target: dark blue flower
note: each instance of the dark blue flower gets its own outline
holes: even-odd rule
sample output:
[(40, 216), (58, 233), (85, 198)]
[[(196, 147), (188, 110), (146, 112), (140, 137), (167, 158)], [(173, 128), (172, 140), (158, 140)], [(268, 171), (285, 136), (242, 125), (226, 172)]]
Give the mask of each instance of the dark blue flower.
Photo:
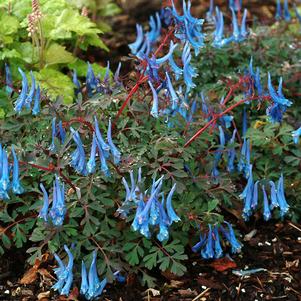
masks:
[(204, 249), (202, 249), (201, 254), (204, 259), (209, 259), (214, 258), (214, 252), (213, 243), (212, 228), (210, 224), (208, 225), (209, 229), (209, 230), (207, 238), (206, 245)]
[(278, 93), (276, 93), (271, 81), (271, 76), (269, 72), (268, 74), (268, 87), (269, 93), (274, 103), (280, 105), (288, 107), (292, 105), (292, 102), (285, 98), (282, 92), (282, 78), (280, 78), (279, 83)]
[(86, 158), (84, 149), (79, 133), (72, 128), (70, 128), (70, 129), (72, 133), (72, 137), (74, 141), (76, 144), (76, 150), (72, 153), (71, 158), (71, 166), (79, 173), (83, 175), (87, 175), (87, 171), (86, 166), (87, 168), (86, 162)]
[[(227, 222), (224, 223), (226, 223), (228, 227), (228, 231), (224, 230), (223, 232), (226, 238), (227, 239), (231, 246), (231, 252), (235, 254), (235, 253), (239, 253), (241, 250), (242, 245), (239, 242), (236, 238), (233, 228), (231, 224)], [(222, 229), (223, 229), (222, 225), (221, 228)]]
[(219, 233), (218, 230), (218, 226), (216, 226), (218, 225), (214, 226), (213, 235), (214, 233), (214, 244), (215, 256), (213, 257), (217, 258), (221, 258), (223, 254), (223, 251), (221, 246)]
[(275, 18), (276, 20), (280, 20), (282, 17), (282, 11), (281, 4), (281, 0), (276, 0), (276, 13)]
[(203, 234), (200, 234), (200, 238), (199, 242), (192, 247), (192, 251), (196, 253), (199, 252), (200, 249), (205, 245), (206, 241), (206, 234), (202, 235)]

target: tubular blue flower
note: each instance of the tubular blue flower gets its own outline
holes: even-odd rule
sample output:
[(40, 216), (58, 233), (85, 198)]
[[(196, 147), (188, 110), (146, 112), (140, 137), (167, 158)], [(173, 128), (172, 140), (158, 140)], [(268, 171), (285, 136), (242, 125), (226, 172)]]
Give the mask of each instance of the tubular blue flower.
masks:
[(193, 121), (193, 117), (196, 112), (197, 108), (197, 102), (195, 99), (192, 103), (190, 110), (190, 113), (186, 120), (187, 122), (191, 123)]
[(259, 181), (256, 181), (254, 185), (253, 194), (252, 203), (251, 201), (251, 206), (252, 210), (255, 210), (257, 208), (258, 202), (258, 189)]
[[(198, 34), (196, 40), (193, 36), (193, 34), (191, 31), (195, 27), (190, 27), (191, 22), (190, 24), (187, 20), (184, 20), (185, 30), (186, 28), (186, 33), (188, 40), (190, 44), (194, 49), (195, 53), (195, 57), (196, 56), (199, 54), (200, 50), (200, 48), (204, 46), (203, 34)], [(183, 2), (184, 4), (184, 1)]]
[(289, 10), (288, 4), (288, 0), (284, 0), (284, 17), (285, 21), (289, 22), (291, 20), (291, 16)]
[(264, 215), (264, 220), (266, 221), (270, 220), (271, 216), (271, 213), (269, 204), (267, 196), (265, 189), (265, 187), (266, 186), (262, 185), (262, 188), (264, 200), (263, 204), (264, 210), (263, 217)]
[[(234, 171), (235, 169), (234, 163), (236, 155), (235, 149), (236, 148), (232, 146), (228, 151), (228, 157), (227, 168), (230, 173)], [(232, 137), (229, 142), (230, 145), (233, 145), (235, 142), (235, 138), (237, 131), (235, 128), (232, 135)]]
[(98, 147), (99, 145), (99, 151), (101, 150), (106, 158), (110, 157), (109, 156), (110, 147), (104, 140), (101, 134), (98, 123), (96, 116), (94, 116), (94, 126), (96, 135), (97, 143)]
[(153, 201), (151, 205), (150, 212), (149, 224), (153, 226), (157, 225), (159, 222), (160, 214), (160, 210), (159, 205), (157, 200), (155, 201)]
[(81, 281), (80, 294), (85, 295), (87, 292), (89, 288), (88, 277), (86, 267), (84, 261), (82, 261), (81, 272)]
[[(233, 228), (231, 224), (227, 222), (224, 222), (227, 224), (228, 228), (228, 232), (225, 230), (223, 231), (226, 238), (229, 242), (231, 246), (231, 252), (235, 254), (235, 253), (239, 253), (241, 250), (242, 245), (240, 244), (236, 238)], [(223, 229), (222, 225), (221, 227), (221, 231)]]
[(88, 68), (86, 78), (86, 85), (88, 96), (91, 97), (96, 90), (99, 83), (99, 81), (95, 76), (94, 72), (90, 63), (88, 61)]
[(110, 177), (111, 174), (108, 166), (106, 161), (106, 157), (104, 152), (99, 143), (98, 139), (96, 139), (96, 141), (98, 149), (100, 159), (101, 163), (101, 170), (104, 174), (106, 177)]
[(157, 65), (161, 65), (167, 61), (168, 61), (171, 56), (172, 56), (175, 49), (177, 48), (178, 44), (170, 43), (170, 45), (169, 52), (164, 56), (160, 58), (156, 58), (156, 63)]
[(14, 110), (18, 113), (20, 113), (25, 103), (28, 91), (28, 82), (25, 73), (20, 69), (22, 68), (18, 68), (18, 70), (22, 77), (22, 88), (21, 92), (18, 97), (16, 101)]
[(10, 186), (9, 173), (9, 167), (7, 155), (7, 152), (3, 147), (2, 152), (2, 173), (0, 181), (0, 190), (3, 195), (7, 195), (7, 199), (8, 197), (7, 192)]
[(12, 189), (13, 193), (17, 194), (21, 194), (24, 192), (24, 188), (22, 186), (20, 182), (19, 175), (19, 162), (13, 146), (12, 146), (11, 150), (13, 155), (13, 174)]
[(193, 82), (192, 79), (197, 76), (197, 74), (194, 69), (190, 64), (191, 60), (190, 47), (188, 43), (186, 43), (183, 49), (182, 57), (184, 76), (184, 81), (186, 85), (186, 92), (187, 94), (190, 90), (190, 89), (195, 87), (196, 86)]
[(234, 39), (234, 41), (239, 42), (241, 41), (241, 36), (238, 23), (237, 19), (236, 14), (233, 8), (231, 8), (232, 16), (233, 35), (232, 35)]
[(90, 174), (95, 172), (96, 164), (96, 156), (97, 146), (95, 133), (93, 133), (93, 138), (92, 142), (91, 149), (90, 157), (87, 163), (87, 172), (90, 173)]
[(158, 118), (159, 114), (158, 109), (158, 97), (157, 93), (155, 89), (150, 81), (148, 81), (148, 83), (151, 89), (153, 97), (153, 101), (152, 108), (150, 113), (154, 118)]
[(49, 203), (49, 199), (48, 194), (43, 184), (41, 183), (40, 182), (40, 187), (43, 193), (43, 206), (40, 211), (39, 213), (39, 217), (43, 219), (44, 219), (45, 222), (48, 222), (48, 213)]
[(117, 148), (113, 142), (112, 137), (112, 128), (111, 119), (110, 117), (109, 122), (107, 136), (107, 138), (111, 153), (112, 153), (115, 165), (120, 163), (121, 155), (120, 151)]
[(158, 202), (160, 216), (159, 221), (159, 232), (157, 236), (157, 239), (161, 242), (169, 239), (169, 234), (168, 230), (169, 224), (170, 226), (172, 222), (169, 217), (166, 213), (164, 209), (164, 196), (162, 193), (162, 202), (160, 203)]
[(70, 128), (70, 129), (72, 133), (72, 137), (75, 143), (77, 148), (76, 149), (71, 156), (71, 166), (79, 173), (83, 175), (87, 175), (87, 171), (86, 166), (87, 168), (86, 161), (85, 153), (84, 149), (79, 133), (72, 128)]
[(25, 104), (26, 108), (30, 109), (31, 104), (34, 97), (35, 89), (36, 85), (35, 82), (35, 78), (32, 71), (30, 71), (31, 79), (31, 88), (25, 100)]
[(5, 89), (7, 93), (7, 94), (11, 95), (13, 91), (13, 85), (11, 71), (9, 65), (5, 63), (5, 82), (6, 86)]
[(122, 65), (120, 61), (114, 75), (114, 81), (117, 85), (121, 86), (119, 85), (122, 85), (122, 82), (120, 80), (120, 73), (121, 67)]
[(152, 15), (150, 18), (149, 24), (151, 29), (147, 34), (148, 37), (151, 42), (151, 43), (155, 43), (159, 38), (161, 33), (161, 22), (159, 13), (156, 13), (155, 18)]
[(73, 266), (73, 262), (74, 260), (73, 255), (69, 249), (65, 244), (64, 247), (64, 248), (66, 252), (68, 255), (68, 264), (66, 268), (66, 272), (67, 274), (65, 282), (65, 284), (62, 289), (60, 293), (62, 295), (69, 295), (70, 290), (73, 280), (73, 271), (72, 273)]
[(252, 213), (252, 208), (251, 208), (253, 201), (252, 201), (254, 193), (254, 185), (252, 173), (252, 167), (250, 167), (250, 173), (247, 184), (244, 190), (240, 196), (239, 197), (244, 200), (243, 217), (246, 220), (248, 220)]
[(144, 201), (143, 200), (143, 194), (140, 194), (140, 199), (139, 199), (136, 211), (135, 217), (133, 221), (132, 225), (131, 225), (134, 231), (138, 231), (140, 228), (139, 217), (142, 212), (143, 212), (145, 205)]
[[(169, 64), (175, 75), (175, 78), (178, 80), (183, 73), (183, 69), (179, 67), (178, 66), (174, 60), (173, 56), (172, 54), (169, 58)], [(171, 46), (173, 44), (172, 40), (171, 42)]]
[(213, 44), (212, 42), (213, 47), (220, 48), (226, 45), (231, 42), (233, 38), (232, 37), (228, 38), (224, 38), (224, 21), (223, 14), (216, 6), (216, 10), (215, 25), (214, 37)]
[(206, 19), (209, 21), (213, 20), (214, 6), (214, 0), (210, 0), (210, 4), (209, 9), (206, 14)]
[(56, 175), (55, 181), (53, 187), (53, 197), (52, 206), (49, 212), (49, 215), (51, 219), (53, 224), (58, 227), (58, 226), (62, 226), (66, 212), (65, 199), (65, 191), (64, 184), (60, 184), (58, 177)]
[(78, 79), (76, 70), (73, 70), (73, 83), (75, 87), (75, 95), (78, 95), (81, 91), (81, 85)]
[(204, 249), (202, 249), (201, 254), (204, 259), (207, 259), (214, 258), (214, 254), (213, 243), (212, 238), (213, 240), (212, 233), (212, 228), (210, 224), (207, 226), (209, 227), (209, 231), (207, 239), (207, 243)]
[(136, 55), (139, 49), (142, 45), (144, 39), (144, 35), (142, 26), (138, 24), (136, 24), (137, 36), (136, 40), (135, 42), (128, 45), (130, 49), (132, 54), (135, 55)]
[(301, 24), (301, 15), (298, 10), (296, 4), (294, 4), (294, 8), (295, 14), (300, 24)]
[(59, 134), (61, 141), (62, 144), (65, 143), (66, 136), (66, 132), (63, 126), (63, 124), (61, 120), (60, 119), (59, 126)]
[(105, 85), (109, 85), (110, 77), (110, 63), (111, 62), (107, 61), (107, 65), (106, 70), (104, 77), (103, 82)]
[(200, 239), (199, 242), (195, 244), (192, 248), (192, 251), (195, 253), (199, 252), (199, 251), (204, 245), (206, 241), (206, 234), (204, 234), (204, 237), (201, 233), (200, 235)]
[(271, 82), (271, 76), (269, 72), (268, 74), (268, 87), (269, 93), (273, 101), (277, 104), (282, 105), (287, 107), (291, 106), (292, 102), (285, 98), (282, 93), (282, 80), (280, 77), (278, 92), (277, 94)]
[(214, 244), (215, 256), (213, 257), (217, 258), (221, 258), (223, 254), (223, 252), (220, 241), (220, 237), (218, 231), (218, 227), (216, 226), (215, 225), (213, 230), (214, 238)]
[(301, 126), (300, 128), (296, 129), (298, 130), (292, 131), (292, 135), (294, 143), (297, 144), (299, 143), (299, 141), (301, 134)]
[(245, 138), (244, 137), (243, 144), (241, 149), (241, 153), (238, 165), (238, 171), (243, 172), (246, 178), (248, 178), (250, 166), (250, 140)]
[(177, 222), (181, 220), (174, 210), (172, 206), (172, 197), (175, 191), (176, 187), (176, 183), (175, 183), (169, 193), (167, 197), (166, 205), (167, 213), (168, 217), (170, 221), (170, 226), (173, 222)]
[(231, 127), (231, 123), (233, 120), (233, 116), (229, 115), (223, 115), (220, 119), (221, 122), (223, 126), (225, 126), (227, 129)]
[(177, 107), (179, 100), (179, 99), (174, 89), (170, 78), (168, 73), (166, 71), (166, 76), (168, 91), (170, 95), (172, 103), (172, 110), (175, 110)]
[(280, 214), (283, 218), (288, 211), (289, 209), (289, 206), (286, 200), (284, 190), (284, 183), (283, 174), (281, 174), (281, 176), (278, 181), (277, 190), (277, 198), (280, 210)]
[(236, 11), (237, 11), (241, 10), (242, 6), (242, 0), (229, 0), (229, 8), (231, 8), (235, 10)]
[(68, 247), (64, 244), (64, 248), (68, 256), (68, 263), (66, 267), (57, 254), (53, 254), (58, 262), (59, 266), (59, 268), (54, 269), (54, 271), (58, 278), (57, 282), (52, 288), (59, 291), (60, 295), (69, 295), (70, 290), (73, 280), (73, 271), (72, 273), (74, 259), (72, 254)]
[(281, 1), (280, 0), (276, 0), (276, 13), (275, 18), (276, 20), (280, 20), (282, 17)]
[(271, 210), (279, 206), (277, 195), (275, 184), (273, 181), (269, 181), (271, 193), (271, 203), (270, 208)]
[(247, 18), (247, 13), (248, 13), (247, 9), (244, 9), (244, 12), (241, 24), (241, 29), (240, 33), (242, 38), (246, 38), (248, 35), (249, 34), (247, 30), (246, 20)]
[(55, 142), (56, 130), (56, 119), (55, 116), (52, 120), (52, 130), (51, 134), (52, 132), (51, 139), (51, 145), (50, 145), (49, 149), (51, 152), (55, 152), (56, 150)]
[(35, 116), (39, 114), (40, 110), (40, 98), (41, 94), (40, 87), (38, 84), (36, 91), (35, 90), (34, 103), (32, 111), (32, 114)]

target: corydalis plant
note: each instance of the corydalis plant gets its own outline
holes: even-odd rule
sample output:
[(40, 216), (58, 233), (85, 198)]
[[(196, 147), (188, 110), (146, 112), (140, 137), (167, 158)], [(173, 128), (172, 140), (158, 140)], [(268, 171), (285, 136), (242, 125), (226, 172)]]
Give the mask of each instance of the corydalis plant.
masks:
[(150, 238), (151, 234), (150, 227), (159, 227), (159, 232), (156, 238), (160, 241), (168, 240), (169, 236), (169, 228), (173, 222), (178, 222), (180, 219), (175, 212), (172, 206), (172, 197), (176, 189), (176, 185), (175, 183), (167, 196), (166, 203), (165, 205), (165, 199), (164, 192), (161, 192), (163, 181), (163, 176), (157, 180), (153, 179), (153, 184), (149, 189), (143, 192), (139, 186), (142, 180), (141, 175), (141, 169), (139, 169), (137, 183), (135, 182), (133, 172), (130, 173), (131, 179), (131, 189), (126, 181), (123, 177), (123, 183), (126, 190), (126, 198), (122, 205), (118, 210), (118, 213), (123, 217), (127, 217), (130, 211), (137, 205), (136, 212), (132, 225), (133, 231), (139, 231), (144, 237)]

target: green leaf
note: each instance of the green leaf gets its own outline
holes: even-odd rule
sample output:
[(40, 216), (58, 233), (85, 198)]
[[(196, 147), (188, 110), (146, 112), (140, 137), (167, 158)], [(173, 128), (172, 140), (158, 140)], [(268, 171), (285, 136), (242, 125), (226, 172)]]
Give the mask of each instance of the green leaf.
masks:
[(45, 59), (46, 67), (51, 65), (60, 64), (66, 64), (71, 63), (76, 60), (75, 59), (71, 53), (65, 50), (65, 47), (55, 43), (52, 43), (48, 49), (47, 50), (45, 55)]

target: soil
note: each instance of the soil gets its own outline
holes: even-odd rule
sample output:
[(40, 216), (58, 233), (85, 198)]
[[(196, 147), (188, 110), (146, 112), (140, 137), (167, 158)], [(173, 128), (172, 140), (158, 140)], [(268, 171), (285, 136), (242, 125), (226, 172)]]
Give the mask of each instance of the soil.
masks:
[[(158, 287), (152, 290), (147, 290), (139, 285), (139, 281), (132, 275), (128, 275), (126, 284), (111, 284), (107, 286), (100, 300), (125, 301), (148, 300), (156, 301), (163, 300), (171, 301), (176, 300), (195, 300), (211, 301), (222, 300), (242, 300), (246, 301), (265, 300), (278, 300), (301, 301), (301, 272), (300, 268), (301, 254), (301, 227), (290, 222), (276, 224), (272, 221), (268, 223), (260, 223), (256, 225), (248, 225), (247, 230), (252, 233), (240, 239), (244, 244), (241, 254), (233, 256), (231, 260), (227, 258), (220, 260), (205, 261), (193, 253), (186, 265), (189, 271), (181, 278), (168, 273), (153, 272), (158, 280)], [(53, 267), (49, 262), (41, 263), (40, 270), (35, 281), (29, 285), (20, 285), (20, 279), (24, 276), (24, 272), (31, 268), (25, 264), (26, 253), (22, 250), (17, 252), (12, 251), (1, 259), (0, 274), (0, 301), (19, 300), (25, 301), (34, 300), (48, 301), (53, 300), (81, 300), (78, 296), (78, 290), (74, 289), (69, 299), (57, 296), (50, 288), (55, 279), (46, 271), (51, 271)], [(237, 276), (233, 271), (247, 270), (264, 269), (256, 273), (243, 277)]]

